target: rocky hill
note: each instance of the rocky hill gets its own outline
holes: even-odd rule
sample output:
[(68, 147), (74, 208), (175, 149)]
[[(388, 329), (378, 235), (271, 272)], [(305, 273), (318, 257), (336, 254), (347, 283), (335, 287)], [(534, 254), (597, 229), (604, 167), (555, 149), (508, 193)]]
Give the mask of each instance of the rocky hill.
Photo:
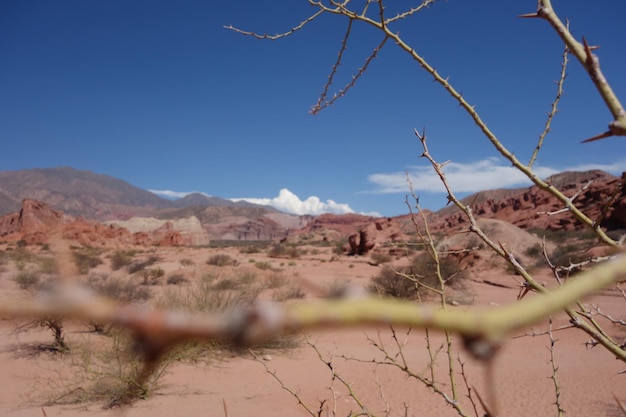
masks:
[(164, 222), (154, 229), (131, 232), (126, 228), (113, 225), (106, 225), (96, 221), (75, 218), (60, 211), (55, 210), (46, 204), (30, 199), (24, 199), (20, 211), (0, 217), (0, 239), (4, 241), (22, 241), (28, 244), (35, 244), (48, 243), (55, 239), (62, 239), (71, 241), (84, 246), (106, 246), (151, 245), (168, 246), (191, 245), (195, 243), (196, 235), (185, 230), (176, 230), (173, 222)]
[[(415, 226), (409, 216), (382, 219), (354, 214), (339, 215), (299, 216), (283, 213), (271, 208), (242, 202), (234, 203), (228, 200), (196, 193), (173, 202), (159, 197), (115, 178), (67, 168), (56, 168), (0, 173), (0, 209), (10, 214), (2, 218), (0, 224), (0, 236), (10, 236), (18, 225), (23, 228), (18, 231), (36, 242), (40, 230), (71, 223), (78, 227), (80, 221), (84, 223), (79, 234), (88, 235), (101, 232), (108, 236), (113, 232), (104, 227), (123, 229), (133, 237), (115, 238), (127, 242), (151, 241), (162, 239), (164, 244), (180, 244), (203, 245), (212, 240), (265, 240), (300, 242), (325, 240), (334, 242), (343, 241), (349, 253), (364, 253), (384, 241), (405, 240), (415, 233)], [(509, 190), (487, 190), (468, 197), (463, 200), (478, 218), (501, 220), (525, 230), (539, 229), (557, 231), (583, 228), (564, 208), (562, 204), (546, 192), (533, 187)], [(626, 187), (621, 187), (626, 177), (619, 178), (600, 171), (561, 173), (546, 180), (573, 200), (575, 206), (583, 210), (593, 219), (597, 219), (605, 205), (612, 203), (600, 223), (608, 230), (626, 230)], [(425, 213), (432, 232), (448, 234), (468, 226), (465, 217), (456, 207), (448, 207), (438, 211)], [(35, 212), (41, 224), (35, 228), (29, 218)], [(40, 196), (42, 201), (34, 200), (31, 196)], [(111, 221), (107, 226), (99, 221)], [(177, 232), (179, 237), (171, 238)]]
[[(535, 185), (525, 189), (485, 191), (465, 198), (463, 202), (471, 207), (475, 217), (504, 220), (524, 229), (539, 229), (555, 231), (583, 229), (584, 225), (579, 222), (565, 210), (563, 204), (547, 192), (540, 189)], [(545, 181), (558, 189), (567, 197), (573, 200), (573, 204), (593, 220), (598, 219), (603, 208), (608, 201), (614, 200), (600, 224), (608, 230), (617, 230), (626, 229), (626, 187), (622, 187), (626, 177), (619, 178), (602, 171), (595, 170), (583, 172), (565, 172), (549, 178)], [(433, 230), (448, 230), (464, 225), (466, 221), (465, 216), (455, 207), (449, 207), (433, 214), (430, 218)]]
[[(57, 210), (61, 210), (69, 215), (80, 216), (92, 219), (103, 220), (132, 215), (138, 212), (146, 213), (155, 209), (168, 207), (170, 202), (151, 193), (133, 186), (121, 180), (109, 176), (97, 174), (87, 171), (81, 171), (66, 167), (0, 172), (0, 192), (19, 207), (23, 199), (30, 199), (42, 202)], [(1, 213), (6, 214), (11, 211)]]
[(178, 200), (168, 200), (116, 178), (87, 171), (78, 170), (68, 167), (34, 169), (0, 172), (0, 215), (16, 212), (20, 207), (23, 199), (30, 199), (40, 201), (55, 209), (74, 216), (101, 221), (116, 220), (125, 220), (137, 216), (156, 216), (169, 209), (177, 209), (198, 206), (248, 207), (257, 207), (266, 212), (274, 212), (274, 209), (245, 202), (234, 202), (222, 198), (207, 196), (196, 192)]

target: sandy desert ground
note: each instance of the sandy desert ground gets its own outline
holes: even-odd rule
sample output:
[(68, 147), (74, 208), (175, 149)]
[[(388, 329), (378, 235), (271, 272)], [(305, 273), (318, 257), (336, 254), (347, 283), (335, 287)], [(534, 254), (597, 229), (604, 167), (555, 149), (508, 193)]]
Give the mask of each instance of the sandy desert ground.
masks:
[[(303, 339), (295, 348), (259, 351), (259, 360), (248, 353), (228, 354), (200, 363), (179, 362), (171, 365), (161, 380), (159, 388), (147, 399), (125, 408), (103, 409), (103, 402), (43, 406), (47, 417), (109, 416), (147, 417), (172, 416), (201, 417), (224, 416), (309, 416), (297, 399), (310, 406), (316, 416), (321, 402), (325, 400), (321, 415), (356, 416), (362, 408), (341, 383), (346, 380), (357, 399), (375, 416), (452, 416), (457, 414), (444, 398), (396, 367), (373, 362), (385, 359), (372, 341), (386, 345), (390, 356), (398, 355), (389, 328), (364, 328), (314, 332), (306, 335), (326, 361), (332, 357), (333, 368), (338, 376), (333, 379), (330, 369)], [(487, 367), (468, 357), (456, 339), (452, 345), (460, 354), (453, 358), (459, 400), (469, 416), (482, 415), (480, 404), (476, 414), (467, 398), (468, 388), (463, 382), (459, 362), (463, 362), (470, 389), (477, 392), (490, 404), (497, 402), (500, 416), (556, 416), (555, 392), (548, 335), (529, 336), (534, 332), (541, 333), (547, 329), (547, 323), (540, 323), (521, 335), (505, 342), (497, 355), (492, 368), (495, 383), (489, 385)], [(340, 257), (333, 260), (332, 248), (318, 248), (295, 260), (269, 258), (265, 253), (245, 254), (234, 248), (160, 248), (153, 249), (166, 276), (179, 272), (193, 280), (208, 269), (222, 273), (235, 270), (256, 270), (260, 280), (263, 274), (255, 263), (269, 263), (272, 269), (285, 275), (311, 298), (318, 296), (337, 282), (347, 281), (355, 287), (366, 287), (379, 268), (369, 264), (366, 257)], [(590, 348), (586, 343), (590, 337), (572, 328), (553, 332), (556, 342), (553, 350), (562, 407), (569, 416), (622, 416), (614, 397), (626, 401), (626, 366), (600, 347)], [(33, 346), (51, 341), (50, 333), (44, 329), (15, 334), (15, 322), (5, 318), (0, 321), (0, 415), (12, 417), (43, 416), (42, 403), (57, 395), (50, 384), (75, 377), (67, 366), (67, 355), (47, 352), (33, 353)], [(494, 270), (473, 274), (457, 296), (467, 302), (450, 308), (463, 309), (486, 308), (514, 302), (518, 293), (515, 278), (501, 271)], [(430, 376), (424, 330), (397, 329), (396, 336), (403, 345), (402, 354), (411, 371), (418, 375)], [(429, 340), (437, 359), (432, 371), (446, 393), (451, 392), (444, 347), (445, 337), (440, 334), (431, 334)], [(603, 312), (625, 319), (625, 299), (617, 292), (608, 291), (584, 301), (587, 306), (600, 305)], [(21, 297), (23, 293), (14, 282), (16, 270), (7, 263), (0, 277), (0, 290), (4, 296)], [(74, 324), (67, 328), (67, 342), (71, 348), (87, 337), (93, 342), (105, 337), (85, 333), (84, 327)], [(237, 260), (238, 265), (220, 268), (206, 265), (207, 258), (216, 253), (225, 253)], [(619, 340), (626, 338), (624, 327), (606, 325), (608, 333)], [(569, 323), (564, 315), (558, 315), (551, 325), (556, 329)], [(91, 272), (110, 273), (106, 261)], [(298, 398), (288, 392), (268, 371), (273, 372)], [(485, 284), (482, 280), (499, 283), (504, 287)]]

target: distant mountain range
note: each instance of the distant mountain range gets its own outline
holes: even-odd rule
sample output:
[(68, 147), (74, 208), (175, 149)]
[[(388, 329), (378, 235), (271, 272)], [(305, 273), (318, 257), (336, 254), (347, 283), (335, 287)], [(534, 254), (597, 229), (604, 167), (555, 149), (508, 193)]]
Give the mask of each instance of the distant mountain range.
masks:
[[(380, 219), (357, 215), (298, 216), (281, 212), (271, 207), (207, 196), (200, 193), (191, 194), (177, 200), (169, 200), (110, 176), (65, 167), (0, 172), (0, 216), (20, 211), (23, 199), (33, 199), (72, 216), (99, 221), (124, 221), (134, 218), (151, 218), (174, 221), (184, 219), (198, 222), (211, 240), (274, 240), (307, 235), (306, 239), (323, 238), (364, 230), (372, 223), (379, 223)], [(502, 220), (526, 230), (534, 229), (559, 231), (580, 229), (585, 226), (570, 215), (556, 198), (535, 186), (516, 189), (486, 190), (464, 198), (463, 202), (471, 207), (474, 214), (480, 218)], [(626, 230), (626, 193), (625, 180), (602, 171), (595, 170), (583, 172), (564, 172), (545, 179), (568, 197), (576, 196), (573, 202), (593, 220), (600, 219), (602, 226), (608, 230)], [(466, 226), (467, 218), (457, 207), (450, 206), (435, 212), (429, 212), (427, 217), (431, 230), (446, 233)], [(414, 229), (413, 221), (406, 215), (393, 218), (399, 224), (397, 232), (407, 233)], [(610, 210), (601, 213), (607, 202), (611, 202)]]
[(80, 216), (101, 221), (110, 220), (127, 219), (131, 217), (165, 214), (168, 210), (182, 209), (194, 207), (236, 207), (243, 211), (249, 210), (256, 215), (260, 210), (266, 212), (277, 212), (273, 208), (256, 205), (246, 202), (233, 202), (224, 198), (206, 196), (200, 193), (194, 193), (176, 200), (170, 200), (160, 197), (153, 193), (134, 186), (122, 180), (108, 176), (87, 171), (83, 171), (68, 167), (34, 169), (0, 172), (0, 215), (11, 213), (19, 210), (23, 199), (27, 198), (40, 201), (74, 216)]

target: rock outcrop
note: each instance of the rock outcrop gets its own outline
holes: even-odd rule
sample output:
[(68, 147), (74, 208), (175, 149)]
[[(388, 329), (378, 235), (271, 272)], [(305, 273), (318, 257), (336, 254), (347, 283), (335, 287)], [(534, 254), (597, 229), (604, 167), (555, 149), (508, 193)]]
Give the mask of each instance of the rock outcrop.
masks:
[(151, 232), (139, 232), (133, 233), (125, 228), (114, 225), (107, 225), (97, 222), (72, 217), (52, 208), (44, 203), (30, 199), (23, 199), (20, 211), (0, 217), (0, 239), (8, 241), (16, 241), (21, 240), (29, 244), (38, 244), (47, 243), (54, 238), (60, 238), (73, 241), (84, 246), (152, 245), (170, 246), (187, 244), (182, 233), (176, 229), (171, 222), (167, 222)]
[(350, 255), (362, 255), (366, 254), (381, 244), (408, 240), (408, 238), (402, 230), (401, 225), (392, 218), (380, 218), (374, 219), (363, 228), (357, 232), (349, 235), (346, 251)]
[[(564, 204), (547, 192), (540, 189), (535, 185), (526, 189), (499, 199), (490, 198), (471, 204), (472, 210), (476, 217), (504, 220), (523, 229), (541, 229), (554, 231), (577, 230), (585, 226), (577, 220), (564, 208)], [(563, 173), (546, 180), (570, 198), (574, 197), (573, 204), (593, 220), (598, 219), (605, 204), (614, 196), (614, 200), (601, 223), (607, 230), (626, 229), (626, 187), (620, 187), (626, 180), (626, 173), (620, 179), (601, 171), (590, 171), (582, 173)], [(455, 213), (446, 216), (436, 215), (431, 224), (434, 230), (453, 229), (466, 224), (467, 220), (464, 214), (457, 210)]]
[(161, 245), (174, 246), (184, 245), (187, 246), (197, 246), (208, 245), (210, 240), (208, 235), (198, 219), (194, 215), (187, 218), (168, 220), (159, 219), (152, 217), (136, 217), (123, 221), (113, 221), (105, 222), (105, 224), (118, 226), (127, 229), (131, 232), (146, 237), (151, 240), (157, 240)]

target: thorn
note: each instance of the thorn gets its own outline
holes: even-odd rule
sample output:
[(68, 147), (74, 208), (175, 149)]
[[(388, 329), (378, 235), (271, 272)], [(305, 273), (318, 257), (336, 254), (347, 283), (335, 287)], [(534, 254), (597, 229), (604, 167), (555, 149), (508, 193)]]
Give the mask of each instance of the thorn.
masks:
[(475, 205), (476, 202), (478, 197), (478, 193), (477, 192), (474, 196), (473, 200), (472, 201), (469, 206), (471, 207)]
[(588, 139), (581, 141), (581, 143), (586, 143), (603, 139), (614, 135), (611, 131), (607, 131), (605, 132), (600, 134), (592, 137)]
[(532, 13), (531, 13), (519, 15), (516, 17), (521, 18), (540, 18), (541, 16), (536, 12)]
[(225, 399), (223, 397), (223, 405), (224, 413), (225, 417), (229, 417), (227, 406)]
[(589, 45), (587, 42), (585, 37), (583, 37), (583, 44), (586, 51), (589, 56), (591, 53), (591, 51), (596, 50), (600, 48), (599, 46)]
[(474, 392), (476, 395), (481, 405), (486, 413), (485, 415), (488, 417), (497, 417), (493, 414), (492, 414), (489, 408), (485, 403), (481, 397), (478, 391), (474, 386), (473, 388)]
[(523, 299), (530, 291), (531, 290), (530, 286), (526, 283), (525, 282), (520, 285), (520, 291), (518, 294), (517, 301), (519, 301)]
[(582, 41), (583, 39), (583, 45), (587, 56), (586, 57), (586, 63), (589, 65), (593, 64), (592, 63), (592, 54), (591, 49), (588, 44), (585, 37), (583, 35)]

